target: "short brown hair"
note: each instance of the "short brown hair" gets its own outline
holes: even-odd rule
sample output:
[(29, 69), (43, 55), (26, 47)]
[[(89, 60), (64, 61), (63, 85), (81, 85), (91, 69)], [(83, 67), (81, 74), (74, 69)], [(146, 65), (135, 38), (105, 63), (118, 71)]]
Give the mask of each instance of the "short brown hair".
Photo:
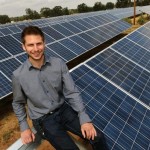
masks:
[(42, 37), (43, 43), (45, 41), (44, 34), (40, 28), (36, 26), (27, 26), (29, 27), (25, 27), (23, 30), (21, 34), (21, 39), (23, 44), (25, 44), (25, 36), (28, 35), (40, 35)]

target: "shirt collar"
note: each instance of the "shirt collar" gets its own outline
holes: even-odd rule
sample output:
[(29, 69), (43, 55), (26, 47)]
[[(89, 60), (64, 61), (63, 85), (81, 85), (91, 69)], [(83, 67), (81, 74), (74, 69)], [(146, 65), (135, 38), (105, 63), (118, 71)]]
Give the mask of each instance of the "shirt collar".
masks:
[[(44, 56), (44, 62), (43, 66), (47, 64), (48, 62), (50, 65), (50, 57), (48, 57), (45, 53)], [(29, 60), (28, 58), (26, 61), (29, 71), (31, 68), (34, 68), (30, 61)]]

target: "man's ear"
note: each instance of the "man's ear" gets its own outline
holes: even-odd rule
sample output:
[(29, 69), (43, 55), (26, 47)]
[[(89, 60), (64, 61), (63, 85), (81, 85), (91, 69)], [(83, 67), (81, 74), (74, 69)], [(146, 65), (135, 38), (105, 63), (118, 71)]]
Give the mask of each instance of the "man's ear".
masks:
[(25, 52), (26, 51), (25, 46), (22, 42), (22, 48)]

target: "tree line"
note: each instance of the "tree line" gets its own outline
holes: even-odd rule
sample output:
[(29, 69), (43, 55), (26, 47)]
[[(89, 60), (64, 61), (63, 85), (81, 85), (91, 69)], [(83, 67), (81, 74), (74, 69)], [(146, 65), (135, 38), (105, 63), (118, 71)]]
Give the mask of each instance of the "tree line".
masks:
[[(18, 17), (11, 17), (11, 18), (7, 15), (0, 15), (0, 24), (10, 23), (12, 21), (16, 22), (19, 21), (27, 20), (32, 19), (32, 20), (35, 19), (45, 18), (58, 16), (74, 14), (75, 13), (82, 13), (94, 11), (107, 10), (105, 9), (122, 8), (131, 7), (135, 4), (132, 3), (134, 2), (130, 0), (117, 0), (117, 2), (115, 4), (111, 2), (107, 2), (106, 5), (105, 5), (100, 2), (96, 2), (93, 7), (90, 7), (83, 3), (77, 6), (77, 9), (68, 9), (67, 7), (63, 8), (60, 6), (55, 6), (54, 8), (50, 9), (49, 7), (45, 7), (41, 8), (40, 12), (38, 12), (35, 10), (29, 9), (31, 8), (26, 8), (25, 10), (26, 14), (22, 16)], [(150, 0), (136, 0), (136, 4), (137, 6), (141, 6), (150, 5)]]

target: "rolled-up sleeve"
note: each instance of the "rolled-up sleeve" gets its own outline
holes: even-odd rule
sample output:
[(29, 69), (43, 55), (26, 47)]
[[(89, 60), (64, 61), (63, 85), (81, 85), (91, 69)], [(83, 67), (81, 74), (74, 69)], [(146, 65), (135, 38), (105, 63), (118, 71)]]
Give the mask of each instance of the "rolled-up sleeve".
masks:
[(29, 126), (27, 122), (27, 115), (25, 107), (26, 101), (26, 97), (23, 91), (22, 90), (21, 86), (19, 82), (15, 76), (13, 75), (12, 74), (12, 79), (13, 95), (13, 101), (12, 103), (13, 109), (18, 119), (20, 127), (20, 130), (23, 131), (29, 128)]
[(87, 122), (91, 122), (91, 120), (86, 112), (85, 107), (83, 103), (82, 98), (79, 91), (76, 86), (69, 72), (67, 65), (62, 61), (61, 63), (62, 69), (62, 73), (63, 89), (63, 93), (65, 97), (65, 98), (71, 106), (77, 113), (78, 111), (78, 114), (80, 122), (81, 125)]

